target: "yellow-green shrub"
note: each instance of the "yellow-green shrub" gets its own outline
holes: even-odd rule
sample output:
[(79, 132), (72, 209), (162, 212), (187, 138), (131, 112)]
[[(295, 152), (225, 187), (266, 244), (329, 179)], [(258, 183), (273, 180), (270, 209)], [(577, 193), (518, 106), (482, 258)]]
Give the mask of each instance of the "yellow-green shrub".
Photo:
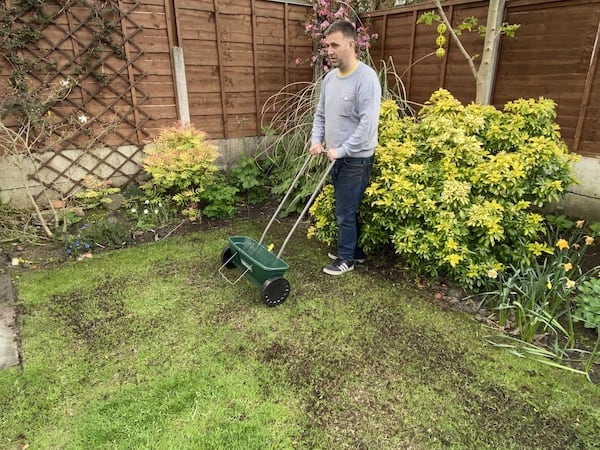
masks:
[[(415, 270), (432, 275), (443, 273), (466, 287), (479, 286), (491, 271), (499, 271), (508, 265), (532, 261), (545, 246), (537, 240), (543, 228), (543, 216), (534, 210), (561, 198), (568, 186), (574, 182), (570, 164), (574, 159), (561, 139), (558, 127), (555, 123), (555, 103), (550, 99), (518, 100), (509, 103), (500, 111), (493, 107), (473, 104), (464, 106), (447, 91), (442, 89), (435, 92), (416, 118), (400, 118), (394, 101), (383, 101), (379, 126), (379, 141), (371, 183), (367, 189), (361, 209), (363, 227), (360, 243), (367, 252), (388, 244)], [(310, 211), (316, 221), (308, 234), (326, 242), (335, 242), (336, 230), (329, 222), (333, 216), (332, 190), (323, 190)]]
[[(220, 186), (218, 168), (214, 162), (218, 155), (218, 150), (216, 146), (206, 139), (205, 133), (196, 129), (193, 125), (177, 125), (162, 129), (152, 144), (145, 152), (143, 166), (145, 170), (151, 177), (142, 187), (149, 196), (162, 198), (175, 203), (179, 208), (189, 211), (194, 211), (194, 215), (199, 215), (201, 211), (212, 203), (209, 190)], [(235, 194), (235, 188), (229, 188), (234, 191), (227, 195), (227, 206), (232, 206)]]

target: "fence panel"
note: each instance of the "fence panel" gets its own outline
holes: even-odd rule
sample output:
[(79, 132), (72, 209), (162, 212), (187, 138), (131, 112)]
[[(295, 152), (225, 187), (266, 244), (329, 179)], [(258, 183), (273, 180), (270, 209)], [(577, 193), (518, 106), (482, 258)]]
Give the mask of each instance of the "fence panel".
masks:
[[(561, 128), (562, 135), (572, 151), (589, 156), (600, 156), (600, 75), (597, 70), (600, 50), (600, 0), (514, 0), (507, 2), (505, 22), (521, 24), (514, 38), (502, 37), (492, 104), (499, 107), (511, 99), (550, 97), (557, 103), (557, 121)], [(475, 81), (463, 56), (454, 42), (446, 42), (446, 56), (440, 60), (431, 54), (435, 47), (436, 28), (415, 24), (421, 13), (435, 9), (430, 2), (375, 12), (365, 17), (372, 21), (372, 28), (381, 38), (373, 45), (372, 54), (376, 60), (394, 61), (397, 73), (401, 74), (410, 100), (421, 105), (436, 88), (445, 87), (464, 104), (475, 100)], [(451, 0), (444, 2), (444, 10), (454, 26), (466, 17), (475, 16), (482, 25), (486, 23), (488, 1)], [(464, 33), (460, 38), (470, 55), (481, 54), (483, 40), (474, 34)]]
[(295, 57), (310, 55), (311, 44), (302, 31), (301, 20), (307, 12), (308, 7), (261, 0), (215, 0), (199, 2), (177, 2), (175, 8), (179, 46), (183, 47), (186, 69), (191, 121), (213, 138), (231, 138), (261, 135), (261, 109), (266, 100), (284, 86), (297, 80), (310, 81), (312, 74), (310, 68), (296, 68), (294, 62)]

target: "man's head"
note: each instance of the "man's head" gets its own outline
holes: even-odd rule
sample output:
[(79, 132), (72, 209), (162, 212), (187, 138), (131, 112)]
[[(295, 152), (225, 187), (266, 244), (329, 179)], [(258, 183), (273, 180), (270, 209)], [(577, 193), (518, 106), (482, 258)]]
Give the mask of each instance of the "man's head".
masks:
[(333, 67), (337, 67), (340, 71), (345, 72), (352, 69), (357, 60), (355, 47), (356, 39), (356, 30), (354, 25), (350, 22), (344, 20), (340, 20), (331, 24), (325, 32), (325, 37), (327, 53), (329, 60)]

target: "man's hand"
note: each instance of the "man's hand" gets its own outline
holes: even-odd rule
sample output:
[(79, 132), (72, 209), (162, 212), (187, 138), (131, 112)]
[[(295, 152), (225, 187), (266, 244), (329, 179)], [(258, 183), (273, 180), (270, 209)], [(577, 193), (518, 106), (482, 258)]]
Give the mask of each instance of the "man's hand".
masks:
[(314, 144), (309, 148), (309, 152), (313, 155), (318, 155), (324, 152), (324, 148), (322, 144), (318, 143), (319, 144)]
[(338, 149), (333, 148), (329, 148), (327, 152), (327, 156), (329, 160), (329, 161), (333, 161), (337, 159), (338, 159), (337, 150)]

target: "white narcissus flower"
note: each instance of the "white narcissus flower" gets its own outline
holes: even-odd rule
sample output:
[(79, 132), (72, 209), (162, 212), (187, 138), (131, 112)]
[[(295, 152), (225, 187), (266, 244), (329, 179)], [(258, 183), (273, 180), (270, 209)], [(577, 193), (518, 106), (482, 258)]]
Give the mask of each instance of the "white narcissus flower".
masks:
[(70, 83), (68, 79), (62, 79), (60, 82), (60, 86), (64, 88), (68, 88), (70, 85)]
[(84, 114), (83, 113), (78, 116), (78, 121), (82, 124), (84, 125), (88, 123), (88, 117)]
[(498, 272), (494, 269), (492, 269), (488, 271), (488, 277), (492, 279), (496, 279), (498, 276)]

